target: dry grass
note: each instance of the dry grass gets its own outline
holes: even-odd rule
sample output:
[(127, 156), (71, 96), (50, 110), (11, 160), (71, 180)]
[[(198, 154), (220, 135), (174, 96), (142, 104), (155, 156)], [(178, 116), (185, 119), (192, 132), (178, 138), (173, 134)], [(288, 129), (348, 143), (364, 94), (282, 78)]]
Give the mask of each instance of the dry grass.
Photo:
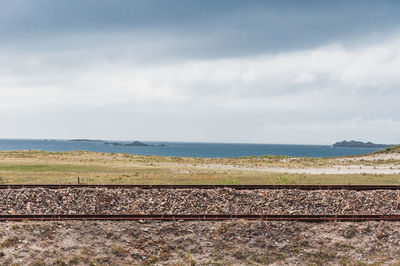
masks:
[[(337, 174), (327, 175), (295, 174), (273, 173), (254, 171), (250, 168), (257, 167), (284, 167), (288, 168), (331, 167), (348, 164), (348, 161), (331, 158), (289, 158), (281, 156), (271, 156), (257, 157), (213, 159), (148, 156), (121, 154), (86, 152), (82, 151), (68, 152), (18, 151), (11, 151), (7, 152), (0, 152), (0, 183), (15, 184), (40, 183), (77, 183), (78, 177), (82, 183), (112, 184), (400, 184), (400, 174), (394, 174)], [(397, 160), (385, 161), (374, 160), (376, 161), (356, 161), (359, 163), (376, 165), (385, 163), (398, 164)], [(230, 169), (215, 167), (219, 165), (238, 166), (248, 167), (246, 169)], [(208, 166), (206, 169), (198, 166)]]

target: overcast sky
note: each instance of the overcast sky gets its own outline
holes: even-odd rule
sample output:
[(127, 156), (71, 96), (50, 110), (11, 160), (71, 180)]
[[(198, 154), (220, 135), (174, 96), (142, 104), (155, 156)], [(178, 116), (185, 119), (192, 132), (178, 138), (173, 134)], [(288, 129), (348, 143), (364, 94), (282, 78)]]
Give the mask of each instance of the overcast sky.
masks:
[(99, 139), (222, 142), (328, 144), (345, 139), (352, 139), (382, 143), (400, 143), (400, 1), (319, 1), (167, 0), (78, 0), (0, 0), (0, 138), (88, 138)]

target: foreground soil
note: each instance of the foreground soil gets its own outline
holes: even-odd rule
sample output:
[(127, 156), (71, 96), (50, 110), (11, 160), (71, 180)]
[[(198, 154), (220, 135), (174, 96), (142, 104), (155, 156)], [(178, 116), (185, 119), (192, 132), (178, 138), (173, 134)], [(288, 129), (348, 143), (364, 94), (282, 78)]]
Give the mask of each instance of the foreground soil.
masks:
[(265, 222), (236, 220), (226, 222), (90, 222), (44, 222), (0, 223), (0, 265), (152, 265), (254, 265), (277, 264), (298, 265), (311, 264), (324, 265), (328, 264), (357, 265), (376, 263), (377, 264), (400, 265), (400, 222), (328, 223)]

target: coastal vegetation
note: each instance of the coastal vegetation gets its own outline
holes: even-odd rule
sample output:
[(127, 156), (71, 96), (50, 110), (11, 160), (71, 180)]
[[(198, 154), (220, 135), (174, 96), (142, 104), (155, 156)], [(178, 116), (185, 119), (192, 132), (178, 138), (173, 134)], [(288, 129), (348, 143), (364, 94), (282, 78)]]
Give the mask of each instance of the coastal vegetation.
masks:
[(382, 150), (380, 150), (374, 153), (378, 154), (391, 153), (400, 153), (400, 145), (396, 145), (394, 146), (388, 147)]
[(371, 142), (365, 142), (350, 140), (352, 141), (345, 141), (337, 142), (332, 145), (334, 147), (346, 147), (365, 148), (386, 148), (394, 145), (386, 144), (375, 144)]
[[(400, 184), (400, 174), (396, 172), (388, 173), (375, 172), (372, 170), (384, 167), (388, 169), (400, 167), (400, 157), (389, 157), (372, 159), (365, 156), (342, 158), (291, 158), (283, 156), (273, 156), (230, 158), (194, 158), (172, 157), (149, 156), (109, 153), (101, 153), (81, 151), (67, 152), (21, 151), (0, 152), (0, 183), (6, 184), (49, 183), (58, 183), (62, 184), (79, 183), (102, 184), (240, 184)], [(346, 169), (361, 169), (359, 173), (346, 173)], [(343, 170), (330, 173), (324, 170), (343, 168)], [(391, 148), (390, 152), (398, 152), (400, 146)], [(308, 169), (312, 169), (314, 173), (307, 173)]]

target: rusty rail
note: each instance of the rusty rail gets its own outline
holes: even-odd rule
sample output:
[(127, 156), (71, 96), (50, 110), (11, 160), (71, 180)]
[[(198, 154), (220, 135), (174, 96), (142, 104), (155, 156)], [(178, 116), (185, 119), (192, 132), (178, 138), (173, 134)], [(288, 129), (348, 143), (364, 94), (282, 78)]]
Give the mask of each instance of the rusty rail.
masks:
[(218, 189), (227, 188), (239, 190), (269, 189), (288, 189), (311, 190), (354, 190), (358, 191), (365, 190), (400, 190), (400, 185), (137, 185), (119, 184), (121, 185), (113, 184), (17, 184), (1, 184), (0, 189), (10, 189), (33, 188), (61, 189), (70, 188), (103, 188), (114, 189), (121, 188), (160, 189)]
[(198, 215), (0, 215), (0, 221), (61, 221), (65, 220), (100, 221), (135, 221), (142, 220), (144, 221), (148, 220), (169, 221), (214, 221), (235, 220), (239, 219), (248, 220), (279, 221), (313, 222), (352, 222), (375, 221), (400, 221), (400, 215), (203, 215)]

